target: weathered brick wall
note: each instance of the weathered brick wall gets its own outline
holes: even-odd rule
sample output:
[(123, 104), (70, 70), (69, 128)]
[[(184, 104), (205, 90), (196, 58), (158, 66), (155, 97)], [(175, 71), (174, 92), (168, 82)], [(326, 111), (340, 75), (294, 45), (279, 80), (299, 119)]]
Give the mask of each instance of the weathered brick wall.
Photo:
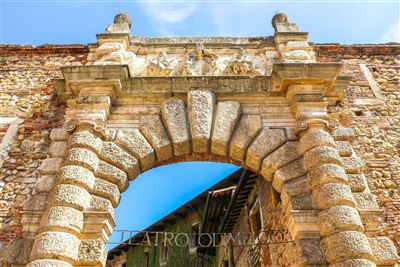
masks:
[[(37, 178), (37, 168), (48, 155), (50, 129), (62, 126), (64, 107), (57, 98), (51, 83), (51, 78), (60, 77), (59, 66), (73, 64), (85, 64), (88, 47), (79, 45), (45, 46), (12, 46), (0, 46), (0, 117), (18, 117), (24, 120), (11, 144), (10, 152), (0, 171), (0, 240), (2, 245), (21, 234), (21, 210), (27, 198), (34, 193), (32, 188)], [(337, 45), (316, 45), (316, 53), (320, 62), (341, 60), (345, 63), (344, 73), (353, 77), (351, 84), (347, 90), (345, 99), (331, 110), (334, 112), (343, 112), (340, 117), (341, 123), (354, 128), (359, 137), (353, 141), (353, 146), (359, 156), (365, 160), (367, 169), (366, 173), (371, 190), (377, 197), (379, 204), (383, 209), (383, 234), (392, 238), (400, 249), (400, 163), (399, 159), (400, 139), (400, 113), (399, 109), (400, 99), (400, 45), (341, 46)], [(378, 84), (383, 97), (380, 101), (373, 92), (369, 83), (359, 65), (364, 63)], [(3, 139), (8, 127), (8, 123), (0, 124), (0, 140)]]
[[(383, 209), (382, 223), (382, 235), (386, 235), (393, 240), (400, 251), (400, 139), (400, 45), (341, 46), (335, 45), (322, 45), (317, 47), (318, 61), (333, 61), (342, 60), (344, 64), (344, 74), (351, 76), (352, 80), (346, 92), (344, 100), (334, 108), (332, 112), (342, 112), (343, 114), (340, 118), (342, 124), (355, 129), (357, 137), (352, 144), (356, 152), (366, 163), (366, 176), (371, 190), (376, 197), (380, 207)], [(368, 81), (359, 64), (364, 64), (373, 76), (373, 80)], [(380, 100), (378, 94), (372, 92), (373, 82), (375, 80), (382, 95)]]
[(62, 127), (64, 106), (60, 103), (55, 94), (52, 84), (51, 79), (61, 77), (59, 67), (66, 64), (86, 64), (87, 47), (81, 45), (61, 46), (41, 46), (37, 47), (29, 46), (2, 45), (0, 49), (0, 118), (3, 123), (0, 124), (0, 140), (2, 140), (9, 126), (9, 118), (18, 117), (23, 119), (15, 136), (11, 142), (5, 159), (0, 171), (0, 247), (5, 245), (11, 240), (21, 235), (21, 214), (23, 206), (28, 197), (34, 193), (33, 188), (38, 177), (37, 170), (43, 159), (49, 156), (47, 152), (50, 144), (49, 135), (51, 128)]

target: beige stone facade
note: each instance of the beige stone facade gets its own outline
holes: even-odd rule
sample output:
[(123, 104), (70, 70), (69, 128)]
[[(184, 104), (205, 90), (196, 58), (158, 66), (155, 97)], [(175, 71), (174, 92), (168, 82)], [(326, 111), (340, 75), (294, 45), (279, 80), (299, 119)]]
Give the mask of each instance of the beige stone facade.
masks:
[[(114, 226), (114, 208), (118, 205), (121, 194), (140, 173), (157, 166), (183, 161), (203, 160), (233, 163), (261, 174), (272, 186), (279, 198), (279, 214), (270, 218), (285, 224), (295, 244), (271, 250), (271, 257), (282, 266), (394, 266), (399, 258), (393, 241), (398, 242), (400, 185), (398, 177), (399, 78), (399, 46), (385, 47), (374, 54), (386, 53), (371, 72), (368, 56), (341, 58), (341, 53), (308, 42), (307, 33), (302, 32), (283, 14), (277, 14), (272, 21), (275, 32), (274, 37), (244, 38), (150, 38), (134, 37), (129, 34), (130, 18), (119, 14), (104, 34), (97, 35), (97, 43), (84, 47), (60, 48), (34, 56), (41, 60), (41, 70), (36, 70), (28, 52), (21, 51), (18, 62), (13, 61), (12, 47), (4, 47), (6, 65), (2, 68), (2, 121), (5, 133), (2, 139), (1, 221), (2, 253), (1, 261), (4, 266), (104, 266), (106, 258), (106, 244)], [(365, 78), (355, 79), (347, 74), (361, 74)], [(390, 72), (385, 64), (394, 65)], [(29, 89), (32, 95), (20, 93)], [(380, 119), (372, 119), (378, 113)]]

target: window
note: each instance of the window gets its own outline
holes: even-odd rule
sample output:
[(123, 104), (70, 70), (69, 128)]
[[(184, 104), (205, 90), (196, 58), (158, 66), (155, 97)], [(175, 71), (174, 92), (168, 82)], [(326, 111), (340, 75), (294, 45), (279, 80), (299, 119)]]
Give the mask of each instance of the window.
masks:
[(160, 248), (160, 257), (159, 255), (160, 266), (166, 266), (167, 262), (168, 254), (167, 256), (168, 250), (168, 248), (166, 244), (163, 244)]
[(148, 252), (144, 252), (141, 262), (141, 267), (148, 267), (149, 259), (149, 254)]

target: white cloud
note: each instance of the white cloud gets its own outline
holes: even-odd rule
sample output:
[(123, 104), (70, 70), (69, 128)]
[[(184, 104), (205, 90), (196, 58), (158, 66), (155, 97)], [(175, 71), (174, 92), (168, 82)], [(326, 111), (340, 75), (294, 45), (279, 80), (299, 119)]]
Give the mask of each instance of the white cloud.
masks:
[(184, 21), (194, 13), (197, 9), (197, 5), (191, 4), (179, 4), (157, 3), (143, 3), (142, 5), (149, 16), (158, 21), (162, 23), (166, 23), (171, 24), (176, 23), (180, 23)]
[(400, 42), (400, 23), (399, 21), (395, 23), (391, 26), (391, 27), (387, 29), (385, 33), (379, 38), (379, 42), (381, 43), (394, 42)]

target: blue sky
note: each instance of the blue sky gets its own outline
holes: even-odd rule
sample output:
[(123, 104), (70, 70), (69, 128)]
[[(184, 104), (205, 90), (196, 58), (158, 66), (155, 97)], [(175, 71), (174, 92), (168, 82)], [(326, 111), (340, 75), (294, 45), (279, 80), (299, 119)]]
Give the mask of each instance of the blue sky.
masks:
[(132, 34), (143, 36), (249, 36), (272, 35), (273, 31), (270, 22), (273, 15), (278, 11), (287, 13), (290, 19), (298, 25), (302, 31), (309, 31), (311, 41), (321, 43), (333, 42), (346, 44), (353, 43), (377, 43), (395, 41), (399, 41), (400, 3), (395, 0), (365, 1), (323, 0), (293, 1), (277, 0), (260, 2), (250, 1), (206, 1), (190, 1), (173, 2), (163, 1), (141, 2), (130, 0), (103, 0), (99, 1), (93, 0), (78, 1), (60, 0), (1, 0), (1, 43), (31, 44), (37, 45), (46, 43), (67, 44), (75, 43), (86, 44), (96, 41), (95, 34), (103, 32), (106, 25), (112, 21), (116, 13), (123, 12), (129, 13), (133, 20)]
[[(274, 34), (270, 20), (276, 12), (285, 12), (291, 21), (297, 23), (301, 30), (309, 32), (309, 40), (318, 43), (365, 43), (400, 42), (399, 37), (400, 3), (394, 0), (368, 1), (322, 1), (314, 0), (289, 2), (284, 0), (262, 1), (224, 1), (183, 1), (179, 2), (157, 1), (152, 2), (125, 0), (80, 1), (56, 0), (0, 0), (0, 43), (29, 44), (37, 45), (44, 44), (85, 44), (95, 42), (97, 33), (102, 33), (117, 13), (125, 12), (132, 16), (133, 26), (131, 31), (133, 35), (154, 37), (161, 36), (266, 36)], [(143, 229), (238, 168), (232, 165), (212, 163), (186, 163), (166, 166), (148, 171), (137, 178), (123, 195), (121, 203), (116, 212), (117, 229)], [(112, 240), (116, 240), (119, 236), (113, 236)]]

